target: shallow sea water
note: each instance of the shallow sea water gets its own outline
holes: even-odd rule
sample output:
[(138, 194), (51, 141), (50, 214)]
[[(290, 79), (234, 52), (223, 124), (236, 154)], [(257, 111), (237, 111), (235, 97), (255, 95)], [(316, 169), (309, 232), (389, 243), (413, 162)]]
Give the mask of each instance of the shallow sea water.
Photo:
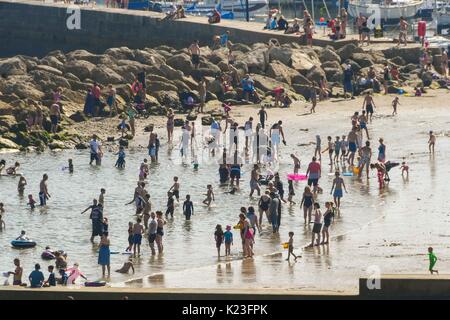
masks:
[[(427, 269), (426, 247), (434, 245), (442, 270), (449, 255), (443, 251), (448, 247), (450, 220), (445, 204), (448, 181), (450, 174), (445, 150), (449, 150), (450, 144), (443, 131), (448, 125), (444, 117), (436, 118), (414, 110), (393, 118), (381, 114), (375, 116), (370, 131), (376, 150), (378, 137), (383, 136), (387, 145), (387, 160), (400, 161), (406, 156), (411, 169), (409, 181), (401, 179), (399, 167), (392, 169), (390, 186), (381, 192), (378, 188), (374, 171), (370, 180), (345, 177), (348, 192), (342, 200), (341, 216), (337, 218), (331, 228), (332, 241), (329, 245), (308, 250), (302, 249), (311, 239), (311, 226), (305, 226), (299, 204), (305, 182), (295, 183), (295, 206), (283, 205), (280, 235), (273, 235), (266, 222), (262, 234), (256, 236), (255, 259), (240, 260), (239, 234), (234, 232), (235, 240), (231, 260), (217, 259), (213, 234), (216, 224), (233, 225), (237, 222), (240, 206), (257, 205), (257, 198), (250, 200), (248, 196), (251, 165), (244, 165), (240, 191), (234, 195), (227, 194), (227, 187), (220, 187), (218, 182), (217, 163), (200, 161), (199, 171), (194, 171), (191, 164), (180, 164), (177, 147), (168, 153), (164, 132), (160, 154), (160, 164), (151, 169), (147, 189), (150, 193), (154, 210), (165, 211), (166, 193), (172, 183), (172, 176), (180, 176), (182, 200), (188, 192), (192, 196), (196, 212), (191, 221), (185, 221), (181, 211), (182, 204), (176, 207), (174, 220), (169, 219), (165, 228), (163, 255), (151, 257), (147, 241), (143, 242), (141, 257), (134, 259), (136, 274), (124, 275), (113, 272), (109, 281), (116, 286), (227, 288), (276, 288), (341, 290), (356, 289), (358, 276), (367, 275), (367, 267), (376, 266), (383, 273), (425, 273)], [(106, 153), (101, 167), (89, 166), (89, 150), (34, 153), (12, 153), (0, 155), (9, 165), (17, 160), (22, 164), (21, 171), (28, 180), (24, 198), (19, 198), (17, 191), (18, 178), (0, 176), (0, 201), (4, 202), (6, 229), (0, 232), (0, 272), (13, 270), (12, 260), (17, 256), (21, 259), (27, 276), (35, 262), (39, 262), (45, 271), (49, 262), (41, 260), (40, 255), (46, 245), (67, 251), (69, 265), (78, 262), (89, 279), (100, 279), (102, 269), (97, 264), (98, 245), (89, 243), (91, 224), (87, 214), (80, 214), (98, 194), (101, 187), (107, 188), (104, 215), (109, 218), (109, 229), (112, 251), (123, 251), (127, 245), (127, 223), (134, 220), (134, 206), (124, 204), (131, 200), (138, 174), (139, 164), (146, 155), (146, 149), (135, 148), (127, 152), (126, 170), (114, 168), (116, 158), (110, 151)], [(311, 121), (310, 117), (288, 117), (284, 124), (288, 145), (282, 146), (279, 170), (287, 192), (287, 174), (293, 169), (288, 155), (294, 151), (301, 157), (303, 173), (314, 149), (314, 145), (296, 146), (315, 140), (315, 134), (320, 132), (324, 146), (327, 134), (333, 136), (347, 134), (350, 121), (348, 115), (338, 110), (330, 112), (330, 124)], [(39, 181), (44, 172), (49, 174), (48, 189), (52, 196), (46, 209), (37, 208), (33, 211), (27, 208), (27, 194), (32, 193), (37, 201)], [(288, 231), (294, 231), (296, 252), (302, 255), (298, 262), (289, 264), (284, 261), (286, 253), (280, 244), (287, 241)], [(11, 247), (10, 241), (19, 235), (22, 229), (39, 244), (34, 249), (18, 250)], [(331, 200), (329, 193), (333, 177), (324, 173), (332, 171), (325, 160), (320, 183), (325, 192), (317, 198), (322, 207), (325, 201)], [(431, 157), (427, 151), (427, 132), (432, 127), (438, 134), (437, 152)], [(208, 183), (213, 184), (216, 200), (210, 209), (201, 204)], [(126, 254), (111, 255), (111, 270), (119, 269), (128, 258)], [(73, 175), (62, 169), (71, 157), (76, 167)], [(180, 133), (176, 130), (176, 142)]]

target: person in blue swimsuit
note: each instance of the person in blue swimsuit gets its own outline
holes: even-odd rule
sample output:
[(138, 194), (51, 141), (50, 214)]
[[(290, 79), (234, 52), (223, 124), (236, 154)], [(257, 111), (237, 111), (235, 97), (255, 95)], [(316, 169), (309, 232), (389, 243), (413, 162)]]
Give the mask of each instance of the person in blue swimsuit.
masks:
[(186, 195), (186, 200), (183, 204), (183, 214), (185, 215), (186, 219), (186, 220), (190, 220), (191, 215), (195, 214), (194, 213), (194, 208), (193, 203), (190, 199), (190, 195)]

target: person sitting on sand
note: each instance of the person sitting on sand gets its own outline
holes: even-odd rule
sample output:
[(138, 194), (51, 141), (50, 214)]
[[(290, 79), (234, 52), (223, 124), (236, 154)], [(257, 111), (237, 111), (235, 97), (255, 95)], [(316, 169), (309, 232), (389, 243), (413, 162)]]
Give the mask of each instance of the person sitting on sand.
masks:
[(120, 269), (116, 270), (116, 272), (121, 273), (129, 273), (129, 270), (132, 269), (132, 272), (135, 273), (134, 264), (133, 266), (132, 258), (128, 258), (130, 259), (126, 262), (124, 264)]

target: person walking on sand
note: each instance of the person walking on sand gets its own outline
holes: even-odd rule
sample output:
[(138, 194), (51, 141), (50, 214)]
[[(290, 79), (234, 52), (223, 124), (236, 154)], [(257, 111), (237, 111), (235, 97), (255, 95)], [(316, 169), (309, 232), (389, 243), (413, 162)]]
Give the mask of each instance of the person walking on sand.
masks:
[(301, 163), (299, 158), (293, 154), (290, 155), (293, 161), (294, 166), (293, 168), (293, 172), (294, 174), (298, 174), (298, 172), (300, 168)]
[(362, 130), (364, 129), (366, 133), (367, 139), (367, 140), (371, 140), (370, 139), (367, 126), (368, 119), (367, 118), (366, 111), (364, 110), (362, 110), (362, 114), (358, 117), (359, 127), (359, 128), (361, 131), (361, 137), (362, 135)]
[(259, 123), (261, 124), (261, 128), (265, 129), (265, 124), (268, 118), (268, 116), (264, 106), (262, 105), (261, 104), (261, 108), (258, 112), (259, 117), (260, 121)]
[(110, 275), (110, 241), (108, 238), (108, 233), (104, 232), (101, 238), (99, 246), (98, 264), (102, 266), (102, 276), (105, 277), (105, 269), (107, 269), (108, 273), (108, 278)]
[(332, 202), (326, 202), (325, 205), (327, 210), (325, 212), (323, 216), (324, 224), (322, 230), (322, 240), (321, 244), (328, 244), (329, 242), (329, 231), (328, 231), (333, 219), (334, 219), (334, 211), (332, 206)]
[(364, 109), (364, 107), (366, 112), (369, 119), (370, 123), (372, 123), (372, 117), (374, 112), (374, 108), (376, 108), (372, 95), (371, 95), (370, 91), (368, 91), (364, 99), (362, 108)]
[(429, 266), (429, 270), (431, 274), (435, 273), (439, 274), (438, 270), (435, 270), (433, 269), (437, 261), (438, 260), (433, 251), (433, 248), (431, 247), (428, 248)]
[[(340, 175), (339, 171), (336, 171), (335, 174), (335, 178), (334, 178), (330, 194), (333, 194), (334, 202), (338, 209), (339, 211), (340, 205), (340, 199), (342, 198), (343, 194), (343, 188), (347, 194), (347, 190), (343, 179)], [(334, 189), (334, 194), (333, 192)]]
[(397, 115), (397, 108), (399, 104), (400, 106), (399, 97), (395, 97), (392, 102), (393, 112), (392, 111), (392, 116)]
[(95, 161), (97, 166), (98, 165), (101, 163), (101, 159), (102, 153), (101, 145), (100, 141), (96, 140), (98, 139), (97, 135), (93, 134), (92, 139), (89, 144), (90, 146), (90, 160), (89, 164), (92, 165), (93, 161)]
[(296, 262), (297, 260), (297, 258), (301, 256), (299, 256), (295, 255), (293, 251), (294, 249), (293, 241), (294, 231), (293, 233), (292, 231), (288, 233), (289, 237), (288, 246), (288, 259), (287, 257), (286, 261), (290, 262), (290, 256), (292, 255), (294, 258)]

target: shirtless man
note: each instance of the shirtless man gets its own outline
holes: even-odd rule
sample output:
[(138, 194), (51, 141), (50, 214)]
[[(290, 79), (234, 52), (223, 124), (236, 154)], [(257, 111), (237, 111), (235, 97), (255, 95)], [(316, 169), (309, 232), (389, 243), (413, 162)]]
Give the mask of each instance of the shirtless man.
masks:
[(136, 215), (139, 215), (142, 210), (143, 210), (144, 204), (145, 194), (147, 193), (144, 188), (146, 184), (142, 182), (138, 182), (136, 187), (134, 191), (133, 199), (128, 203), (126, 203), (126, 205), (130, 204), (134, 202), (136, 207)]
[[(337, 208), (339, 209), (340, 207), (340, 199), (343, 195), (343, 189), (342, 191), (343, 188), (347, 194), (347, 190), (343, 179), (338, 171), (335, 172), (335, 177), (333, 181), (333, 184), (331, 189), (330, 194), (333, 194), (334, 202)], [(334, 194), (333, 192), (334, 189)]]
[(136, 223), (133, 226), (133, 232), (132, 230), (133, 236), (133, 255), (136, 256), (136, 250), (138, 254), (139, 257), (140, 255), (140, 247), (142, 240), (142, 235), (144, 232), (144, 228), (141, 223), (141, 219), (139, 218), (138, 218)]
[(373, 98), (370, 92), (367, 92), (367, 93), (364, 99), (362, 108), (364, 109), (364, 107), (367, 114), (368, 117), (369, 115), (370, 124), (372, 121), (372, 116), (374, 112), (374, 108), (376, 108)]
[(47, 184), (48, 176), (49, 175), (45, 174), (44, 173), (43, 178), (40, 183), (40, 193), (39, 191), (40, 206), (45, 206), (46, 204), (46, 200), (50, 198), (51, 197), (49, 193), (48, 192)]
[(191, 57), (192, 64), (193, 64), (195, 69), (198, 69), (200, 62), (200, 52), (199, 41), (197, 40), (195, 40), (189, 47), (188, 49), (190, 53)]
[(362, 42), (362, 26), (365, 19), (362, 15), (362, 13), (360, 13), (356, 20), (356, 24), (358, 29), (359, 38), (359, 42)]
[(405, 46), (407, 45), (407, 29), (409, 25), (406, 21), (404, 17), (400, 17), (399, 29), (400, 28), (399, 34), (399, 38), (398, 47), (403, 41)]
[(372, 155), (372, 151), (370, 147), (370, 142), (368, 141), (367, 140), (365, 146), (361, 148), (360, 152), (361, 156), (361, 164), (360, 164), (358, 177), (361, 178), (362, 174), (362, 170), (363, 170), (365, 166), (366, 168), (367, 179), (369, 179), (369, 168), (370, 162)]
[(363, 110), (361, 115), (358, 118), (359, 125), (361, 130), (365, 130), (367, 138), (367, 140), (370, 140), (367, 125), (368, 120), (367, 117), (366, 112), (367, 111)]
[(20, 264), (20, 259), (16, 258), (15, 260), (14, 258), (14, 265), (16, 266), (15, 271), (11, 272), (12, 271), (8, 272), (8, 275), (13, 275), (13, 285), (17, 285), (21, 286), (22, 284), (22, 279), (23, 269)]
[(49, 110), (51, 122), (51, 131), (54, 135), (57, 131), (58, 123), (61, 115), (59, 103), (55, 103), (50, 106), (50, 112)]
[(357, 150), (357, 136), (355, 128), (352, 128), (352, 129), (349, 133), (347, 138), (349, 147), (349, 154), (348, 161), (349, 165), (353, 166), (354, 164), (354, 160), (355, 154)]
[(258, 168), (259, 170), (259, 168), (257, 164), (255, 164), (251, 172), (250, 189), (251, 187), (250, 195), (248, 196), (252, 197), (255, 190), (257, 191), (258, 196), (260, 196), (260, 187), (258, 182), (259, 176)]

